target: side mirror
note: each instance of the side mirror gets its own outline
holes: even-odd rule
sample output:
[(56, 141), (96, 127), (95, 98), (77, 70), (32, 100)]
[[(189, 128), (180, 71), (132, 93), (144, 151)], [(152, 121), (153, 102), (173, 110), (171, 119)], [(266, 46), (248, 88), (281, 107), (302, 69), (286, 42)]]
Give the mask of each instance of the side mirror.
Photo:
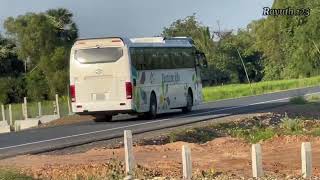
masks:
[(208, 62), (207, 62), (205, 54), (201, 52), (200, 52), (198, 53), (197, 54), (197, 66), (200, 66), (202, 68), (207, 68), (208, 66)]

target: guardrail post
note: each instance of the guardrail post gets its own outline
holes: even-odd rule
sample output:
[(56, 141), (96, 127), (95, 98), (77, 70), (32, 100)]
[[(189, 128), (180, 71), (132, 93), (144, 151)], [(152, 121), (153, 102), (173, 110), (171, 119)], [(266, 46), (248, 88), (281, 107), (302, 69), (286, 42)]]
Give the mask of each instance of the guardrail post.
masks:
[(312, 158), (311, 143), (309, 142), (303, 142), (301, 146), (301, 152), (302, 168), (302, 174), (303, 178), (310, 178), (312, 175)]
[(12, 111), (12, 106), (13, 105), (9, 104), (9, 116), (10, 126), (13, 126), (13, 122)]
[(2, 121), (5, 121), (6, 120), (5, 116), (5, 112), (4, 105), (1, 105), (2, 117)]
[(28, 98), (24, 97), (24, 105), (23, 103), (24, 111), (24, 117), (26, 121), (28, 119), (28, 115), (27, 104), (27, 99)]
[(183, 179), (186, 180), (191, 180), (192, 176), (192, 167), (191, 154), (191, 150), (189, 146), (187, 145), (183, 145), (182, 148), (182, 156), (183, 172)]
[(41, 102), (38, 102), (38, 116), (41, 117), (42, 115), (42, 107)]
[(57, 93), (55, 97), (56, 99), (56, 108), (57, 116), (60, 118), (61, 117), (60, 114), (59, 101), (59, 97)]
[(134, 162), (133, 149), (132, 134), (131, 130), (125, 130), (124, 133), (124, 139), (125, 155), (125, 163), (126, 167), (125, 170), (127, 175), (130, 175), (134, 167)]
[(262, 160), (261, 145), (259, 144), (253, 144), (252, 147), (252, 169), (253, 177), (255, 178), (262, 177), (264, 175), (263, 170), (262, 164)]

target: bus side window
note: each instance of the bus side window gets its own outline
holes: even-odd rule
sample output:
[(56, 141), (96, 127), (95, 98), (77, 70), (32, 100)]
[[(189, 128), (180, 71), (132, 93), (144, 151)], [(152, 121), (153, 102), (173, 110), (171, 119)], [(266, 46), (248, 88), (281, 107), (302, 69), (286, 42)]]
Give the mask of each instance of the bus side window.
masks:
[(137, 58), (136, 50), (134, 48), (130, 48), (130, 53), (132, 66), (133, 66), (137, 69), (138, 69)]
[(161, 62), (163, 69), (168, 69), (172, 68), (170, 66), (170, 49), (168, 48), (164, 48), (163, 50), (163, 54), (162, 58), (163, 57)]

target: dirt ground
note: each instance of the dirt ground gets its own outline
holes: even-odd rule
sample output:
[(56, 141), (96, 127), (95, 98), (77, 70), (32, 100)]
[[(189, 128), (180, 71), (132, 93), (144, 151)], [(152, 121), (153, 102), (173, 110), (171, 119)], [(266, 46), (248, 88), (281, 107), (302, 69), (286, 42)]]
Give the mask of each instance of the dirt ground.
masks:
[[(204, 171), (221, 172), (225, 174), (233, 175), (237, 180), (237, 177), (250, 177), (251, 173), (251, 154), (250, 156), (251, 145), (243, 140), (230, 137), (221, 137), (203, 144), (197, 144), (181, 142), (170, 143), (163, 145), (153, 145), (135, 146), (134, 149), (135, 162), (140, 165), (149, 169), (159, 176), (174, 177), (181, 177), (182, 171), (181, 149), (182, 145), (187, 144), (191, 147), (192, 153), (193, 170), (195, 174)], [(123, 148), (103, 148), (99, 147), (83, 152), (70, 154), (52, 155), (29, 155), (0, 160), (0, 166), (22, 168), (35, 177), (50, 179), (55, 179), (69, 177), (75, 177), (76, 173), (85, 175), (92, 174), (100, 174), (110, 167), (106, 164), (114, 159), (124, 161), (124, 152)], [(320, 178), (320, 137), (302, 136), (280, 136), (261, 142), (263, 157), (263, 167), (267, 175), (275, 175), (278, 177), (287, 177), (287, 175), (301, 175), (301, 170), (300, 150), (302, 142), (312, 142), (313, 170), (313, 174)], [(315, 106), (309, 106), (289, 105), (269, 110), (267, 111), (283, 114), (287, 111), (289, 115), (308, 117), (310, 119), (320, 119), (320, 111), (319, 105)]]
[[(195, 172), (213, 170), (216, 172), (222, 172), (228, 174), (234, 174), (241, 177), (250, 177), (251, 169), (250, 151), (251, 145), (241, 140), (228, 137), (223, 137), (208, 142), (204, 144), (190, 144), (182, 142), (177, 142), (159, 146), (152, 145), (135, 147), (134, 150), (135, 161), (140, 165), (158, 172), (161, 176), (172, 177), (181, 177), (181, 149), (182, 145), (187, 144), (191, 147), (192, 153), (193, 169)], [(54, 179), (66, 176), (72, 177), (76, 174), (94, 174), (105, 167), (105, 163), (114, 158), (120, 160), (124, 160), (124, 152), (121, 147), (120, 149), (94, 149), (84, 153), (54, 156), (48, 155), (35, 155), (21, 156), (0, 161), (1, 166), (11, 166), (26, 169), (35, 177)], [(285, 136), (283, 137), (277, 137), (262, 143), (263, 159), (263, 166), (267, 174), (271, 175), (276, 173), (277, 176), (296, 175), (300, 175), (300, 149), (301, 143), (307, 141), (312, 143), (313, 155), (313, 172), (315, 176), (320, 176), (320, 138), (310, 137)]]

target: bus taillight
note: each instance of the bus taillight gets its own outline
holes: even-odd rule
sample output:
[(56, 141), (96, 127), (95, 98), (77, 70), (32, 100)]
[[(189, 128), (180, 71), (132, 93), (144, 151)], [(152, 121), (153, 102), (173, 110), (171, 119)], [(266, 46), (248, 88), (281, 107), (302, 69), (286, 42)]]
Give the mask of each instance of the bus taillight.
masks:
[(75, 85), (70, 85), (70, 90), (71, 100), (72, 102), (76, 102), (76, 98)]
[(126, 98), (128, 99), (132, 99), (132, 94), (133, 90), (132, 83), (130, 82), (126, 82), (125, 86), (126, 84)]

